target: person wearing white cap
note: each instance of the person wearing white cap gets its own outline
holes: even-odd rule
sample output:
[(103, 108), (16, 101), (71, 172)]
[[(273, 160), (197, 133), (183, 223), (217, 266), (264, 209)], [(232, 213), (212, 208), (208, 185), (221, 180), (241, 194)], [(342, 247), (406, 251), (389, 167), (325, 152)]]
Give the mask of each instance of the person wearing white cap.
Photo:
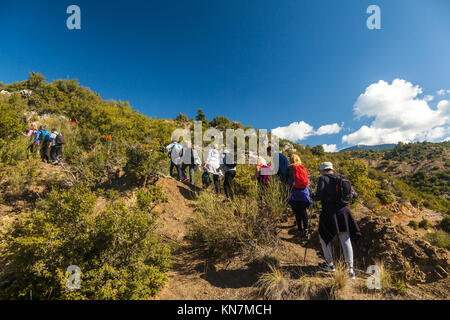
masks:
[(329, 272), (335, 272), (335, 267), (333, 263), (332, 250), (332, 240), (337, 235), (339, 236), (343, 250), (346, 263), (349, 269), (349, 274), (352, 279), (355, 279), (355, 273), (353, 267), (353, 252), (351, 240), (357, 240), (361, 235), (359, 227), (353, 216), (349, 207), (337, 201), (337, 192), (338, 180), (343, 178), (334, 173), (334, 169), (331, 162), (323, 162), (320, 166), (319, 170), (321, 174), (318, 184), (316, 193), (312, 196), (314, 201), (321, 201), (322, 209), (319, 220), (319, 237), (326, 263), (319, 263), (319, 269)]

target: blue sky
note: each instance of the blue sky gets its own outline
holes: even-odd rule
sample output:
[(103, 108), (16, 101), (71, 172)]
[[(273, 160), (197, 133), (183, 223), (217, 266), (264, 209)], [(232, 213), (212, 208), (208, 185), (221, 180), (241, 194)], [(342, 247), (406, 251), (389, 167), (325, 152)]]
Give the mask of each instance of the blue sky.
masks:
[[(103, 98), (128, 101), (136, 109), (149, 116), (174, 118), (180, 111), (193, 118), (198, 108), (202, 108), (210, 119), (218, 114), (254, 127), (268, 129), (287, 127), (279, 131), (300, 139), (300, 143), (336, 145), (337, 149), (357, 143), (378, 143), (414, 140), (442, 141), (449, 137), (450, 93), (450, 0), (401, 0), (391, 1), (371, 0), (313, 1), (257, 0), (123, 1), (1, 0), (0, 5), (0, 81), (7, 83), (27, 79), (29, 71), (42, 72), (49, 81), (60, 78), (77, 78), (81, 84), (99, 93)], [(76, 3), (81, 9), (81, 30), (67, 30), (66, 25), (66, 7)], [(377, 4), (381, 10), (381, 30), (369, 30), (366, 26), (367, 6)]]

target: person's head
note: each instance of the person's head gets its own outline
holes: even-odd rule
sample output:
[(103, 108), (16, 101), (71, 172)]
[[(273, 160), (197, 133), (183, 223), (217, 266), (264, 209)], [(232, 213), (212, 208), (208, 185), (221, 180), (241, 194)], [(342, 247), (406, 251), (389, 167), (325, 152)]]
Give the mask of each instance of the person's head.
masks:
[(270, 144), (267, 148), (267, 154), (270, 158), (272, 155), (272, 147)]
[(44, 130), (45, 128), (45, 127), (41, 125), (39, 128), (39, 130)]
[(330, 174), (330, 173), (334, 173), (334, 169), (332, 163), (330, 162), (324, 162), (320, 165), (319, 170), (321, 175)]
[(259, 166), (263, 165), (267, 165), (267, 163), (265, 159), (263, 157), (259, 156), (257, 158), (257, 165)]
[(218, 148), (218, 144), (214, 143), (216, 144), (213, 144), (213, 149), (218, 150), (219, 146)]
[(178, 139), (176, 138), (172, 138), (172, 143), (174, 143), (178, 142)]
[(37, 130), (38, 128), (36, 123), (31, 123), (31, 129), (33, 130)]
[(299, 156), (298, 155), (293, 153), (293, 154), (290, 155), (291, 164), (298, 165), (302, 165), (302, 162)]
[(50, 131), (53, 133), (57, 132), (58, 131), (54, 128)]

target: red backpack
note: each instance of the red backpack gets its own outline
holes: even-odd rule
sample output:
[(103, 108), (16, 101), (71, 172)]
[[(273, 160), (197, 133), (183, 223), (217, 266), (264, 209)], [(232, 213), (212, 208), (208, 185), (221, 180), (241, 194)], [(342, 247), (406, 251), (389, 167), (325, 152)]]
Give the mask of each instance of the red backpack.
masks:
[(304, 189), (308, 187), (308, 176), (307, 169), (302, 165), (292, 165), (293, 170), (294, 184), (294, 188), (299, 189)]

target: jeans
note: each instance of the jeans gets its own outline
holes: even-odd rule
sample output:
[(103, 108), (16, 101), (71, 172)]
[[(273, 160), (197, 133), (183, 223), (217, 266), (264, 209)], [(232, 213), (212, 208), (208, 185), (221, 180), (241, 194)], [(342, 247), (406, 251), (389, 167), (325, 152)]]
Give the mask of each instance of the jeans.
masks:
[(232, 182), (236, 174), (236, 171), (234, 170), (230, 171), (225, 172), (224, 184), (223, 184), (226, 197), (229, 198), (233, 199), (234, 195), (233, 193)]
[(189, 167), (189, 172), (190, 184), (194, 185), (194, 179), (195, 167), (197, 167), (193, 164), (183, 164), (182, 168), (183, 180), (187, 177), (186, 170), (187, 167)]
[(176, 165), (173, 161), (170, 161), (170, 176), (173, 176), (173, 168), (175, 167), (177, 171), (177, 177), (179, 181), (182, 181), (183, 179), (183, 173), (182, 169), (180, 165)]

